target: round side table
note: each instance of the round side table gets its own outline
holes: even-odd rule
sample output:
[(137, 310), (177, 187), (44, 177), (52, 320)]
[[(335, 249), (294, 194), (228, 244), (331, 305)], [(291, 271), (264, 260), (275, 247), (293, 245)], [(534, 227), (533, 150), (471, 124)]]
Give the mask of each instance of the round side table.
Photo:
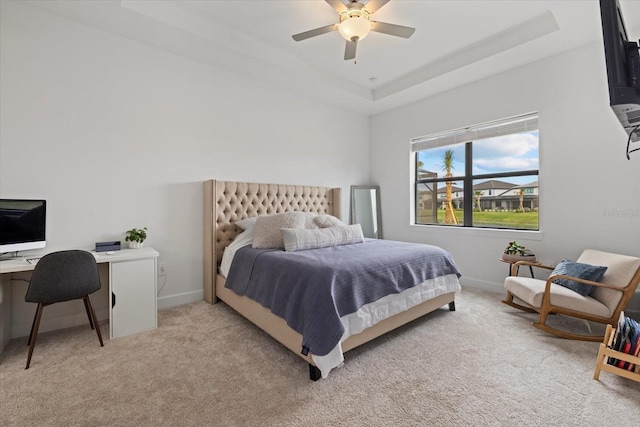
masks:
[[(509, 269), (508, 276), (512, 275), (511, 274), (513, 264), (521, 260), (506, 260), (502, 258), (499, 258), (499, 261), (510, 264), (508, 265)], [(529, 265), (530, 273), (532, 278), (534, 278), (534, 275), (533, 270), (531, 265)], [(519, 270), (519, 265), (516, 271), (516, 275), (518, 274)], [(534, 264), (540, 264), (542, 263), (536, 261)]]

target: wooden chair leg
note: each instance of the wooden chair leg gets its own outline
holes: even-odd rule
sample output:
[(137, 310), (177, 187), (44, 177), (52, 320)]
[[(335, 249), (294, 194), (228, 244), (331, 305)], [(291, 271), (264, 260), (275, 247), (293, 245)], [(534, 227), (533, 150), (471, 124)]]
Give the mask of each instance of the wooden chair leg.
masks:
[(94, 324), (90, 311), (89, 306), (86, 299), (83, 298), (83, 300), (85, 308), (89, 321), (91, 329), (96, 329), (94, 328)]
[(566, 332), (552, 327), (545, 324), (533, 323), (534, 326), (544, 331), (564, 339), (568, 339), (586, 341), (597, 342), (601, 342), (605, 336), (582, 335)]
[(561, 338), (586, 341), (601, 342), (604, 336), (583, 335), (571, 333), (546, 325), (546, 321), (548, 316), (557, 314), (558, 313), (548, 311), (550, 310), (545, 308), (545, 303), (543, 300), (543, 307), (540, 313), (539, 322), (533, 322), (533, 326), (534, 326), (544, 331), (557, 336)]
[(89, 295), (88, 295), (83, 299), (85, 300), (85, 304), (87, 304), (91, 314), (91, 316), (93, 319), (93, 324), (95, 325), (95, 329), (97, 333), (101, 346), (104, 346), (102, 337), (97, 318)]
[(32, 324), (32, 328), (31, 328), (29, 337), (28, 341), (27, 346), (30, 346), (31, 344), (32, 339), (38, 313), (40, 306), (38, 305), (34, 314), (34, 316)]
[(41, 317), (44, 306), (44, 303), (39, 303), (33, 325), (32, 326), (32, 330), (29, 341), (30, 345), (29, 349), (28, 358), (25, 369), (27, 369), (30, 367), (30, 363), (35, 345)]
[(524, 306), (513, 301), (514, 296), (511, 292), (507, 292), (507, 294), (502, 302), (503, 303), (512, 307), (517, 308), (524, 311), (533, 313), (537, 313), (537, 311), (531, 307)]
[(539, 325), (546, 326), (546, 320), (549, 313), (547, 311), (543, 310), (540, 313), (540, 315), (538, 323)]

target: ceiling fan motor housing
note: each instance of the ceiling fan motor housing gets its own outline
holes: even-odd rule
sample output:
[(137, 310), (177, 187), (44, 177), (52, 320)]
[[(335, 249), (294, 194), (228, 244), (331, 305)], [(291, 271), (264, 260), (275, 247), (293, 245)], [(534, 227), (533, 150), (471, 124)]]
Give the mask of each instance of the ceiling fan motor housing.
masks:
[(340, 34), (346, 40), (344, 60), (355, 59), (357, 46), (358, 42), (364, 38), (372, 31), (404, 38), (409, 38), (415, 32), (414, 28), (397, 25), (383, 22), (371, 21), (370, 18), (375, 12), (388, 3), (391, 0), (370, 0), (366, 5), (357, 0), (352, 0), (346, 5), (343, 0), (325, 0), (339, 15), (339, 23), (331, 24), (318, 28), (293, 35), (292, 37), (296, 42), (338, 30)]
[(371, 14), (367, 11), (364, 5), (358, 2), (352, 2), (345, 6), (347, 10), (340, 12), (340, 20), (341, 22), (347, 19), (361, 17), (368, 20)]
[[(341, 35), (347, 40), (355, 41), (363, 39), (371, 31), (371, 23), (369, 20), (370, 14), (364, 7), (364, 5), (358, 2), (352, 2), (347, 5), (347, 9), (340, 13), (340, 24), (338, 29)], [(345, 25), (345, 21), (348, 21), (348, 25)]]

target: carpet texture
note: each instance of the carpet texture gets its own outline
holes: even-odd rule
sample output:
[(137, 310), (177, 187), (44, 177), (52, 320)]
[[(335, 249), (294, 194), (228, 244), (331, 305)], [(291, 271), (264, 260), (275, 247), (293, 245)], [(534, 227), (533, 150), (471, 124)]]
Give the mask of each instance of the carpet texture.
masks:
[[(200, 302), (159, 311), (159, 329), (106, 342), (101, 349), (94, 331), (87, 326), (40, 334), (29, 371), (24, 369), (28, 349), (25, 338), (12, 340), (0, 357), (0, 424), (4, 426), (150, 426), (258, 426), (450, 426), (473, 425), (636, 426), (640, 417), (640, 384), (602, 371), (599, 382), (592, 379), (599, 344), (564, 340), (547, 334), (530, 325), (536, 316), (500, 304), (501, 295), (466, 289), (457, 297), (455, 313), (444, 308), (346, 354), (346, 364), (318, 382), (309, 381), (307, 364), (222, 303), (213, 306)], [(587, 323), (554, 315), (552, 321), (582, 333), (588, 328)], [(102, 331), (108, 331), (108, 323), (101, 323)]]

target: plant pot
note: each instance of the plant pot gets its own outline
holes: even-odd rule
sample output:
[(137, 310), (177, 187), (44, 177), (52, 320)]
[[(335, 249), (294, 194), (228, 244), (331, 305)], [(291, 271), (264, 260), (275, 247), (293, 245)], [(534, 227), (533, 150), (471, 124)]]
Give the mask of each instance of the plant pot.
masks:
[(503, 261), (511, 262), (516, 263), (514, 262), (523, 261), (536, 262), (536, 257), (535, 255), (527, 256), (511, 254), (507, 254), (503, 253), (501, 257)]
[(129, 248), (133, 249), (142, 248), (143, 246), (143, 242), (131, 241), (129, 241)]

